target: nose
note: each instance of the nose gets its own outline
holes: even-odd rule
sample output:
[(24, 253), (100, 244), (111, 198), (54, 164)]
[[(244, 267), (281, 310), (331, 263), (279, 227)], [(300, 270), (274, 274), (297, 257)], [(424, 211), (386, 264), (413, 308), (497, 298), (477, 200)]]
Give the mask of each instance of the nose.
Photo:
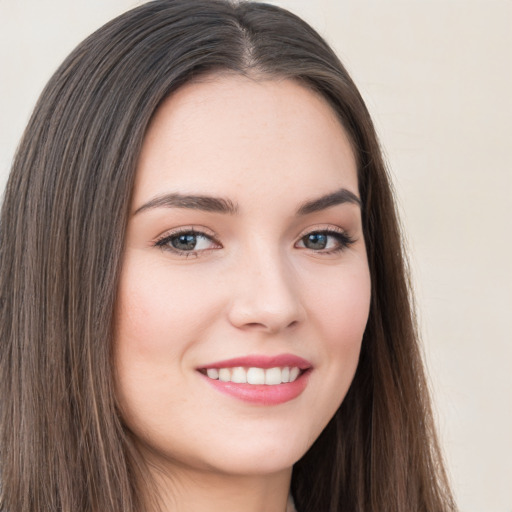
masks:
[(276, 254), (265, 251), (265, 253), (259, 253), (251, 257), (249, 261), (245, 258), (233, 276), (234, 285), (228, 312), (229, 320), (235, 327), (246, 330), (256, 330), (270, 334), (279, 332), (298, 325), (305, 319), (305, 310), (300, 299), (299, 288), (299, 282), (290, 265), (281, 257)]

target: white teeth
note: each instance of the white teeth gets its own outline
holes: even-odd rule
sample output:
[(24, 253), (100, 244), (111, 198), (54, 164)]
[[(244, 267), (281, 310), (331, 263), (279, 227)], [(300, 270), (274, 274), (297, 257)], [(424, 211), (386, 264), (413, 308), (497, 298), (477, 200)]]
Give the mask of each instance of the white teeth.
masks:
[(282, 373), (280, 368), (270, 368), (265, 371), (265, 384), (270, 385), (280, 384), (281, 382), (281, 373)]
[(290, 369), (289, 381), (292, 382), (296, 380), (300, 372), (299, 368), (295, 367), (294, 367)]
[(218, 379), (219, 377), (219, 373), (217, 369), (215, 368), (209, 368), (211, 369), (207, 369), (207, 376), (212, 379)]
[(276, 385), (295, 381), (301, 373), (299, 367), (277, 367), (266, 369), (254, 367), (247, 368), (241, 367), (236, 367), (232, 368), (219, 368), (221, 369), (211, 368), (206, 370), (206, 374), (210, 379), (219, 380), (223, 382), (246, 383), (256, 385)]
[(237, 367), (232, 369), (231, 381), (235, 383), (246, 383), (247, 381), (247, 373), (244, 368), (240, 367)]
[(219, 369), (219, 380), (225, 382), (227, 382), (231, 380), (230, 369), (226, 368), (221, 368), (223, 369)]
[(265, 370), (261, 368), (249, 368), (247, 371), (247, 383), (252, 384), (256, 384), (256, 385), (265, 383)]

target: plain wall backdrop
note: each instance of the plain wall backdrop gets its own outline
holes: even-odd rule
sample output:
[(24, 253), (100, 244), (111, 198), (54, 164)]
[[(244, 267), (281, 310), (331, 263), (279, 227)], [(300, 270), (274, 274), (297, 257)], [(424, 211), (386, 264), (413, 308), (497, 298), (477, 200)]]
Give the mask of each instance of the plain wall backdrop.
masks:
[[(361, 90), (376, 124), (394, 180), (409, 248), (428, 368), (431, 378), (440, 433), (461, 512), (512, 512), (512, 87), (512, 0), (278, 0), (269, 2), (286, 7), (308, 20), (334, 47)], [(82, 39), (112, 17), (144, 2), (127, 0), (0, 0), (0, 191), (4, 187), (15, 148), (41, 89), (61, 61)]]

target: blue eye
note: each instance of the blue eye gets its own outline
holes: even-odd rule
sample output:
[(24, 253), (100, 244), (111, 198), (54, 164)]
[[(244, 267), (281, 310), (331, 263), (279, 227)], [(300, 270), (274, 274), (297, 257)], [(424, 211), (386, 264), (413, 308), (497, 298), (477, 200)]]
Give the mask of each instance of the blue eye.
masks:
[(196, 248), (198, 241), (198, 236), (195, 234), (188, 233), (190, 234), (182, 234), (172, 237), (169, 241), (174, 248), (181, 250), (193, 250)]
[(154, 246), (180, 254), (193, 255), (197, 255), (198, 252), (219, 247), (219, 245), (209, 236), (204, 233), (192, 230), (188, 230), (171, 234), (164, 237), (156, 242)]
[(325, 233), (312, 233), (307, 235), (302, 239), (305, 247), (309, 249), (319, 250), (323, 250), (327, 247), (329, 240), (329, 236)]
[(344, 249), (354, 242), (354, 240), (344, 233), (330, 230), (325, 230), (321, 231), (317, 231), (311, 232), (301, 238), (298, 243), (298, 247), (309, 249), (313, 251), (327, 253), (332, 253), (340, 251)]

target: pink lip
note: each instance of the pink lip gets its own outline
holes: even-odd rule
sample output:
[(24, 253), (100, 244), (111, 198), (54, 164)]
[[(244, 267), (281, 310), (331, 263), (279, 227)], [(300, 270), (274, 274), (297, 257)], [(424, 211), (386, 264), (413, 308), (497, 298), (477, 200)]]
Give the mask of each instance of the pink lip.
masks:
[(256, 385), (225, 382), (208, 378), (204, 373), (199, 372), (208, 384), (218, 391), (249, 403), (261, 405), (278, 405), (292, 400), (300, 395), (306, 388), (312, 368), (312, 364), (302, 358), (289, 354), (284, 354), (276, 356), (248, 356), (221, 361), (203, 366), (197, 370), (205, 370), (211, 368), (253, 367), (266, 368), (283, 367), (287, 366), (300, 368), (302, 372), (294, 382), (275, 385)]
[(279, 367), (297, 367), (302, 370), (306, 370), (312, 367), (312, 364), (308, 361), (300, 357), (290, 354), (281, 354), (274, 356), (252, 355), (215, 362), (201, 367), (200, 369), (244, 367), (256, 367), (265, 369)]

